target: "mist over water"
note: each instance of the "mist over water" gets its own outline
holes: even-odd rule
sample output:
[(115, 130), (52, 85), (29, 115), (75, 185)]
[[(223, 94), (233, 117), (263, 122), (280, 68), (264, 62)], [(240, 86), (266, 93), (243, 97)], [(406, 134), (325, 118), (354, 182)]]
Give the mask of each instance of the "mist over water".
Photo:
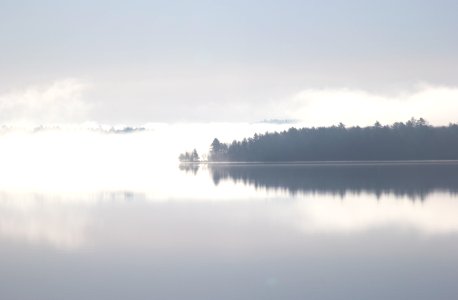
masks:
[(0, 290), (7, 299), (302, 299), (335, 299), (344, 294), (354, 299), (447, 299), (458, 293), (454, 279), (458, 276), (458, 260), (455, 254), (458, 249), (458, 162), (446, 162), (269, 164), (179, 164), (176, 156), (191, 145), (204, 152), (215, 135), (225, 142), (266, 130), (282, 130), (291, 124), (187, 125), (150, 124), (138, 129), (94, 127), (41, 128), (34, 131), (6, 129), (0, 136), (0, 146), (3, 154), (0, 160), (0, 263), (4, 271), (0, 275)]
[(0, 189), (75, 191), (125, 190), (151, 190), (151, 184), (155, 185), (158, 180), (171, 181), (171, 172), (175, 167), (181, 152), (195, 148), (202, 154), (207, 152), (210, 144), (214, 137), (218, 136), (221, 140), (230, 141), (250, 136), (257, 132), (261, 132), (287, 129), (291, 124), (246, 123), (232, 124), (221, 123), (207, 124), (171, 124), (153, 123), (137, 127), (128, 127), (120, 125), (114, 127), (88, 123), (87, 125), (26, 128), (3, 127), (0, 136), (0, 147), (2, 151), (0, 158)]
[(309, 300), (458, 300), (458, 87), (458, 1), (363, 1), (359, 0), (287, 1), (0, 1), (0, 300)]

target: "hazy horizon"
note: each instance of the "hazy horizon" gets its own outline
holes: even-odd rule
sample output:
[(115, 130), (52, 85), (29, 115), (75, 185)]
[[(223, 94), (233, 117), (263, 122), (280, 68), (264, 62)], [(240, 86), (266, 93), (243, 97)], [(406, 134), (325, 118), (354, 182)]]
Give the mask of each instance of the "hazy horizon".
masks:
[(386, 123), (422, 116), (437, 126), (455, 121), (458, 110), (458, 39), (455, 33), (458, 23), (454, 13), (458, 8), (456, 1), (346, 1), (265, 1), (261, 4), (254, 1), (129, 1), (80, 1), (63, 5), (59, 0), (40, 1), (0, 1), (1, 66), (0, 77), (0, 124), (100, 123), (137, 125), (151, 122), (180, 123), (233, 122), (255, 122), (267, 119), (295, 119), (311, 125), (329, 125), (342, 122), (348, 125), (369, 125), (375, 120)]
[(166, 0), (0, 0), (0, 269), (0, 298), (10, 300), (147, 300), (254, 300), (344, 299), (359, 300), (449, 300), (458, 298), (458, 57), (458, 1), (454, 0)]

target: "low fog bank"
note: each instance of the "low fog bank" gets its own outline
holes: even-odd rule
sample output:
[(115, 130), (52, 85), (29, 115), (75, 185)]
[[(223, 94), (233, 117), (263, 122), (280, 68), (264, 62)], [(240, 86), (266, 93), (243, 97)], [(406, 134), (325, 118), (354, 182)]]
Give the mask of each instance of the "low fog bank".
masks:
[(136, 127), (130, 127), (122, 125), (111, 126), (88, 123), (80, 125), (21, 127), (2, 126), (0, 130), (0, 148), (2, 152), (0, 159), (0, 189), (77, 190), (85, 189), (96, 190), (138, 190), (149, 189), (160, 182), (173, 181), (177, 172), (178, 155), (183, 149), (187, 149), (192, 145), (201, 153), (207, 152), (213, 138), (217, 135), (226, 140), (239, 139), (260, 132), (283, 130), (293, 125), (277, 122), (262, 122), (260, 123), (195, 123), (181, 124), (151, 123)]

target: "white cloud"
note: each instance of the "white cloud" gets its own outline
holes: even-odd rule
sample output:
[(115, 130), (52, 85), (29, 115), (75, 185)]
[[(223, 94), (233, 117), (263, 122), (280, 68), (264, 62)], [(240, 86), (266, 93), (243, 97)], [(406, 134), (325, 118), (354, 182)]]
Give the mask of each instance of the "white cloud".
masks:
[(385, 124), (390, 124), (397, 121), (405, 121), (413, 117), (423, 117), (436, 126), (453, 122), (458, 122), (458, 87), (453, 87), (422, 85), (410, 92), (400, 92), (395, 95), (383, 95), (355, 89), (306, 89), (296, 94), (287, 101), (285, 109), (290, 117), (303, 120), (309, 125), (330, 125), (342, 122), (348, 125), (371, 125), (377, 120)]
[(65, 79), (56, 81), (46, 86), (33, 86), (19, 91), (15, 91), (0, 95), (0, 122), (4, 124), (37, 125), (42, 124), (65, 123), (79, 122), (85, 120), (90, 107), (88, 104), (83, 101), (82, 96), (83, 91), (88, 87), (77, 79)]
[[(96, 121), (109, 120), (114, 125), (122, 121), (132, 124), (140, 124), (144, 122), (156, 122), (166, 116), (176, 116), (167, 119), (180, 119), (197, 122), (204, 120), (226, 121), (233, 122), (243, 120), (252, 122), (267, 119), (290, 119), (301, 120), (303, 126), (320, 126), (336, 124), (342, 122), (348, 125), (371, 125), (377, 120), (384, 124), (390, 124), (397, 121), (405, 121), (413, 117), (422, 117), (435, 125), (447, 124), (451, 122), (458, 122), (458, 87), (439, 86), (422, 84), (412, 89), (391, 94), (380, 94), (360, 89), (338, 88), (308, 88), (290, 96), (281, 96), (277, 93), (268, 93), (266, 100), (261, 103), (258, 96), (252, 95), (248, 98), (238, 98), (234, 96), (227, 96), (227, 103), (223, 106), (219, 102), (193, 101), (199, 91), (191, 91), (184, 99), (193, 105), (165, 101), (172, 91), (159, 95), (160, 102), (135, 102), (139, 90), (146, 89), (154, 94), (155, 89), (154, 85), (134, 89), (117, 96), (118, 87), (102, 85), (95, 86), (86, 94), (87, 84), (75, 79), (62, 79), (47, 85), (33, 86), (17, 91), (0, 94), (0, 124), (29, 126), (57, 124), (81, 123), (92, 119)], [(113, 92), (109, 98), (100, 97), (97, 93), (103, 90)], [(207, 87), (208, 92), (212, 94), (212, 87)]]

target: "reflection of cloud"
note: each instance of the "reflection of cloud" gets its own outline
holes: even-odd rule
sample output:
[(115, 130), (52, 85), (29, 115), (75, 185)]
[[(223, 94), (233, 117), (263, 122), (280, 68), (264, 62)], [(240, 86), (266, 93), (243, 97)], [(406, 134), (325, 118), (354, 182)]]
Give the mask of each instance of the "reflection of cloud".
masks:
[(132, 200), (141, 201), (145, 199), (143, 195), (130, 192), (76, 193), (48, 193), (10, 192), (1, 191), (0, 196), (0, 236), (36, 244), (48, 245), (63, 250), (77, 250), (85, 247), (88, 241), (92, 226), (96, 225), (97, 218), (95, 214), (98, 205), (120, 203), (126, 203)]
[(3, 193), (0, 199), (0, 235), (26, 241), (31, 243), (46, 244), (61, 249), (73, 249), (81, 247), (85, 242), (85, 231), (90, 221), (90, 217), (87, 210), (87, 203), (76, 203), (74, 200), (69, 202), (59, 197), (53, 197), (52, 195), (42, 196), (31, 194), (7, 194)]
[[(199, 248), (209, 240), (209, 234), (216, 234), (223, 242), (230, 238), (241, 239), (239, 235), (233, 236), (231, 232), (217, 232), (221, 229), (235, 228), (241, 225), (246, 226), (247, 231), (259, 229), (258, 224), (280, 225), (285, 224), (287, 228), (299, 229), (306, 234), (356, 234), (378, 229), (389, 229), (395, 232), (406, 229), (430, 235), (458, 233), (458, 203), (454, 197), (449, 194), (436, 192), (429, 195), (424, 202), (413, 202), (405, 198), (397, 198), (386, 195), (377, 200), (374, 195), (364, 193), (345, 196), (345, 199), (327, 194), (292, 196), (276, 192), (268, 194), (247, 186), (243, 189), (223, 182), (220, 187), (208, 190), (210, 194), (205, 198), (205, 190), (169, 191), (169, 200), (159, 202), (154, 198), (133, 192), (86, 194), (71, 195), (65, 194), (1, 193), (0, 198), (0, 239), (8, 238), (39, 245), (47, 245), (63, 250), (79, 250), (90, 245), (94, 247), (104, 246), (107, 241), (103, 236), (109, 231), (111, 237), (122, 245), (126, 244), (135, 247), (150, 239), (148, 243), (163, 243), (168, 246), (170, 241), (183, 242), (182, 230), (193, 232), (188, 238)], [(267, 235), (268, 228), (260, 228)], [(226, 247), (237, 247), (232, 242)], [(222, 201), (215, 201), (214, 197), (220, 197)], [(126, 232), (139, 232), (135, 236)], [(125, 222), (119, 222), (121, 215)], [(149, 238), (137, 238), (144, 235)], [(173, 228), (180, 229), (174, 233)]]
[(426, 234), (437, 234), (458, 233), (458, 202), (448, 194), (440, 193), (432, 193), (425, 202), (412, 202), (405, 198), (383, 197), (377, 201), (371, 194), (363, 194), (341, 198), (328, 195), (311, 196), (297, 202), (291, 208), (295, 224), (308, 233), (350, 233), (361, 232), (379, 228), (388, 227), (408, 229), (413, 229)]

